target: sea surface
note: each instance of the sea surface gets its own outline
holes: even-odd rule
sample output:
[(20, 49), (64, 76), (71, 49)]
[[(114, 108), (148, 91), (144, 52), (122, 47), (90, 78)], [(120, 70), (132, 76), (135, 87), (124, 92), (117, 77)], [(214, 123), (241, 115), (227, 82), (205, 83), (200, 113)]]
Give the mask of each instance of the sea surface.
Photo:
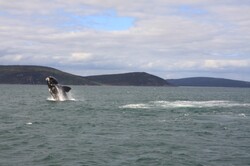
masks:
[(240, 88), (212, 88), (190, 87), (126, 87), (104, 86), (71, 86), (71, 101), (51, 101), (47, 86), (39, 85), (0, 85), (0, 166), (7, 166), (108, 166), (191, 166), (245, 166), (250, 165), (250, 89)]

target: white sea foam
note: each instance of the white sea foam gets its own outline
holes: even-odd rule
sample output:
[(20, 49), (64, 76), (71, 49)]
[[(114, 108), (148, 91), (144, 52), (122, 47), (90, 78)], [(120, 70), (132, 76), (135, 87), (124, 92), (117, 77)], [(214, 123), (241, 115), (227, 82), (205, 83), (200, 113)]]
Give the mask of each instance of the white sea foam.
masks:
[(154, 104), (161, 107), (172, 108), (177, 108), (186, 107), (184, 108), (191, 107), (201, 108), (206, 107), (230, 107), (237, 106), (241, 106), (244, 104), (223, 100), (212, 100), (210, 101), (157, 101), (151, 102)]
[(139, 109), (158, 108), (200, 108), (217, 107), (225, 107), (223, 108), (230, 107), (250, 107), (250, 103), (239, 103), (231, 101), (223, 100), (218, 100), (200, 101), (186, 101), (179, 100), (175, 101), (151, 101), (147, 103), (131, 104), (120, 106), (120, 108), (126, 108)]
[(244, 117), (245, 119), (246, 115), (243, 113), (241, 113), (237, 115), (241, 116), (239, 117)]
[(127, 105), (121, 106), (118, 108), (126, 108), (139, 109), (148, 109), (149, 107), (149, 105), (147, 104), (129, 104)]

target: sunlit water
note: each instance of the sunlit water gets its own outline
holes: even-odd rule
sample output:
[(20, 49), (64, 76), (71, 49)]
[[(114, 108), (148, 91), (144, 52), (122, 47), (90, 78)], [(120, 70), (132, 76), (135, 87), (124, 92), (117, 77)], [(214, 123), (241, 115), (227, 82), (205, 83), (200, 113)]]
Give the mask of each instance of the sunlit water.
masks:
[(87, 165), (113, 166), (122, 165), (178, 165), (201, 165), (227, 166), (234, 165), (250, 165), (250, 89), (236, 88), (221, 88), (157, 87), (104, 87), (72, 86), (71, 95), (73, 101), (50, 101), (47, 86), (17, 85), (0, 85), (1, 90), (0, 101), (0, 166), (19, 165), (31, 166), (62, 165), (76, 166)]

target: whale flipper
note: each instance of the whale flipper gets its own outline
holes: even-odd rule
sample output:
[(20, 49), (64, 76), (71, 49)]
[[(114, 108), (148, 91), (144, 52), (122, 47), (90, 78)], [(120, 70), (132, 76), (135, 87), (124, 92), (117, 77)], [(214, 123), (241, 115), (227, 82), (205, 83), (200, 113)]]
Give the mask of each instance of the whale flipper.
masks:
[(68, 92), (72, 89), (70, 87), (66, 86), (62, 86), (62, 89), (66, 92)]

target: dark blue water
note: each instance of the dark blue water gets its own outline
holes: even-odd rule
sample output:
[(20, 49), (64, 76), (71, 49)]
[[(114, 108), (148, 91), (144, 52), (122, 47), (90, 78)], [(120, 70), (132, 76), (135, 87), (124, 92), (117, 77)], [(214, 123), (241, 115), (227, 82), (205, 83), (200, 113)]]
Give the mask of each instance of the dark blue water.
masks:
[(0, 85), (1, 90), (0, 101), (0, 166), (23, 165), (27, 166), (66, 165), (72, 166), (91, 165), (109, 166), (126, 165), (132, 166), (141, 165), (178, 165), (193, 166), (212, 165), (217, 166), (250, 165), (250, 89), (236, 88), (206, 88), (172, 87), (168, 88), (152, 87), (104, 87), (72, 86), (72, 96), (76, 101), (69, 101), (57, 102), (48, 100), (49, 94), (46, 86), (16, 85)]

